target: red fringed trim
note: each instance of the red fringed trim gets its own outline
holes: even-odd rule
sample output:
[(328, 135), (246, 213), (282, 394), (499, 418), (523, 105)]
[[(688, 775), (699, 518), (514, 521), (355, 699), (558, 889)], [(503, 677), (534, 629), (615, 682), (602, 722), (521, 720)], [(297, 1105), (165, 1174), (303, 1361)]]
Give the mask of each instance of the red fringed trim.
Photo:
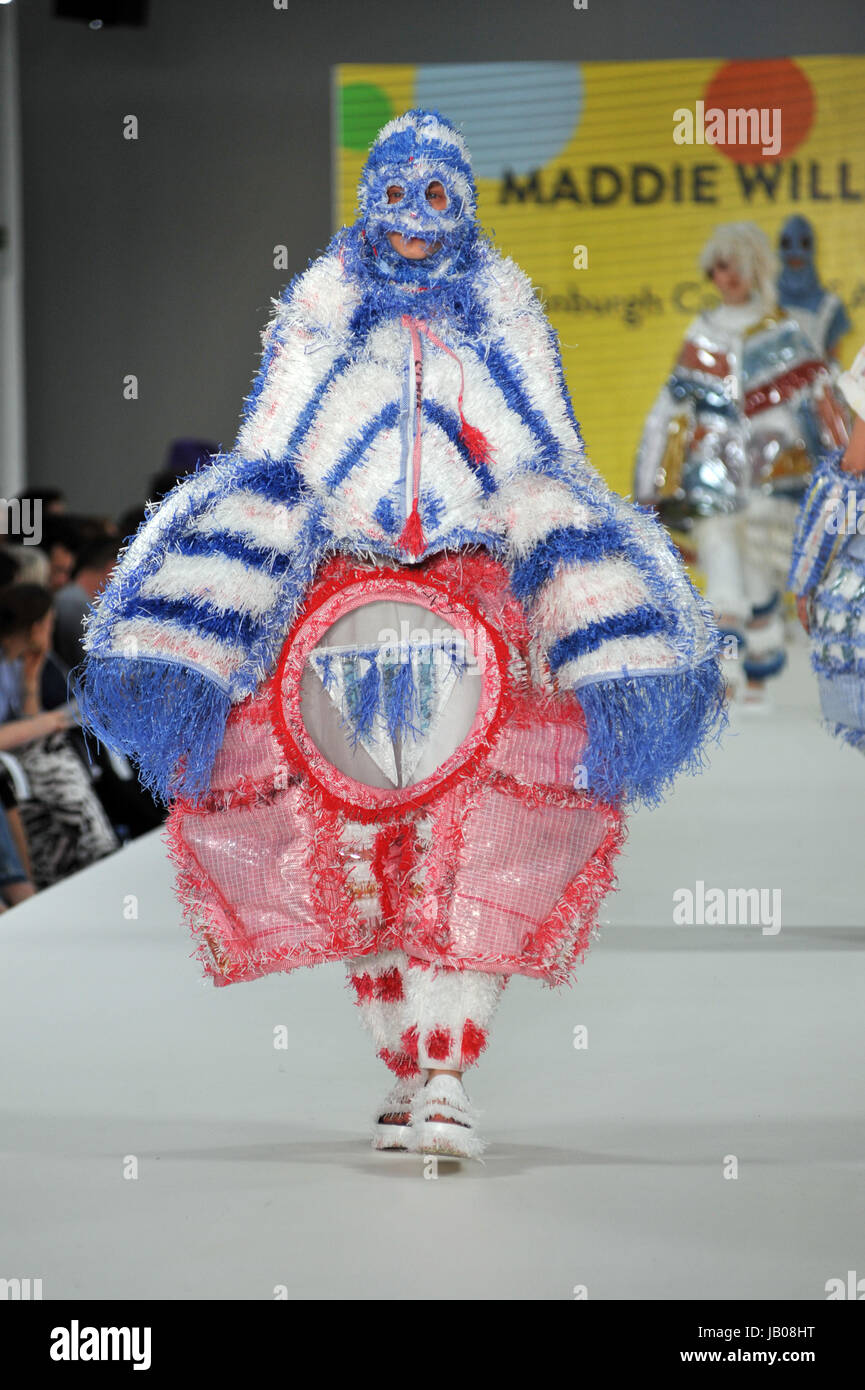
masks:
[(573, 982), (572, 976), (576, 965), (581, 962), (588, 948), (593, 930), (597, 929), (597, 914), (602, 900), (616, 885), (614, 861), (621, 849), (626, 833), (626, 821), (620, 809), (598, 802), (593, 808), (606, 811), (608, 828), (605, 838), (577, 876), (569, 883), (557, 907), (537, 931), (526, 939), (524, 946), (524, 961), (543, 965), (543, 978), (551, 986)]
[(426, 1040), (426, 1052), (433, 1061), (445, 1061), (451, 1053), (453, 1042), (451, 1033), (447, 1028), (439, 1027), (428, 1034)]
[(492, 452), (491, 447), (486, 437), (480, 429), (469, 424), (460, 409), (461, 428), (459, 434), (459, 438), (465, 446), (472, 461), (477, 464), (488, 464), (492, 458)]
[[(507, 570), (485, 555), (460, 555), (455, 561), (461, 573), (452, 577), (454, 557), (437, 557), (432, 561), (422, 561), (417, 575), (408, 568), (386, 571), (375, 565), (362, 566), (341, 557), (323, 566), (287, 638), (276, 670), (267, 683), (273, 728), (291, 766), (300, 765), (315, 784), (317, 798), (334, 812), (349, 813), (354, 820), (366, 823), (380, 821), (388, 812), (403, 817), (472, 775), (488, 757), (493, 743), (509, 716), (515, 695), (515, 683), (509, 668), (511, 655), (506, 633), (499, 628), (503, 616), (516, 623), (515, 642), (526, 637), (525, 618), (515, 599), (504, 615), (484, 612), (476, 593), (466, 594), (466, 581), (475, 589), (488, 587), (491, 598), (507, 592)], [(306, 736), (300, 716), (299, 667), (290, 703), (284, 699), (284, 684), (289, 664), (297, 665), (297, 638), (307, 622), (328, 626), (319, 611), (335, 597), (360, 584), (374, 597), (383, 590), (403, 589), (409, 602), (418, 590), (427, 588), (446, 601), (441, 608), (427, 601), (432, 612), (455, 610), (450, 619), (455, 627), (465, 622), (457, 613), (468, 614), (491, 647), (501, 683), (494, 711), (483, 726), (483, 738), (475, 727), (464, 742), (474, 743), (472, 750), (461, 762), (459, 748), (446, 762), (449, 771), (424, 778), (411, 795), (409, 787), (390, 792), (367, 787), (335, 771)], [(295, 739), (294, 727), (302, 738)]]
[(399, 822), (391, 822), (383, 827), (376, 836), (371, 863), (371, 872), (378, 885), (382, 919), (391, 930), (397, 930), (398, 892), (394, 877), (392, 861), (393, 853), (401, 848), (401, 838), (404, 833), (404, 826)]
[(372, 976), (368, 973), (362, 973), (351, 977), (351, 983), (356, 991), (357, 1003), (359, 1004), (371, 1001), (374, 996), (375, 985)]
[(398, 543), (401, 548), (408, 553), (418, 556), (425, 550), (426, 546), (421, 520), (416, 500), (400, 535)]
[(420, 1069), (415, 1059), (408, 1052), (395, 1052), (387, 1048), (381, 1048), (377, 1055), (398, 1078), (402, 1079), (419, 1075)]
[(413, 1025), (401, 1035), (400, 1041), (405, 1051), (416, 1061), (418, 1057), (418, 1031), (417, 1026)]
[(397, 1002), (402, 1000), (404, 996), (402, 975), (396, 965), (381, 973), (374, 982), (375, 997), (384, 1002)]
[(300, 788), (301, 802), (311, 831), (304, 858), (310, 889), (310, 896), (318, 923), (328, 923), (328, 948), (354, 957), (366, 954), (366, 943), (370, 938), (369, 924), (362, 917), (347, 885), (348, 866), (341, 851), (340, 833), (342, 821), (338, 814), (322, 803), (313, 784)]
[(486, 1047), (488, 1036), (487, 1031), (474, 1023), (471, 1019), (467, 1019), (463, 1029), (461, 1049), (461, 1061), (463, 1066), (467, 1067), (475, 1063), (482, 1050)]

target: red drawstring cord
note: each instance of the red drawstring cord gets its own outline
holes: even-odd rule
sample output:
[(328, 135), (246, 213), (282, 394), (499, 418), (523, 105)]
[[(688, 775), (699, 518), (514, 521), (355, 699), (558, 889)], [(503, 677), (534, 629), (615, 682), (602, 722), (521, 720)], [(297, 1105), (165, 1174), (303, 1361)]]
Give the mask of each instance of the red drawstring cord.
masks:
[(417, 557), (424, 552), (425, 542), (419, 508), (421, 448), (422, 394), (422, 365), (421, 346), (418, 331), (418, 322), (409, 315), (402, 315), (402, 325), (409, 328), (411, 336), (413, 363), (415, 375), (415, 415), (412, 460), (412, 506), (398, 541), (401, 548)]
[(489, 443), (481, 430), (469, 424), (463, 413), (463, 400), (465, 383), (463, 365), (458, 355), (433, 332), (424, 321), (404, 313), (400, 322), (410, 330), (416, 382), (416, 405), (412, 461), (413, 479), (413, 498), (411, 510), (399, 538), (398, 544), (405, 550), (417, 557), (426, 549), (419, 509), (421, 446), (422, 397), (421, 349), (419, 331), (455, 361), (459, 367), (461, 384), (458, 399), (458, 408), (461, 425), (459, 435), (474, 464), (487, 464), (491, 459), (491, 449)]
[(458, 407), (461, 424), (459, 436), (465, 445), (473, 462), (477, 464), (488, 463), (491, 457), (491, 448), (483, 432), (468, 423), (463, 413), (464, 379), (464, 369), (460, 357), (431, 331), (424, 321), (420, 320), (417, 327), (438, 347), (457, 362), (460, 371), (461, 385), (458, 400)]

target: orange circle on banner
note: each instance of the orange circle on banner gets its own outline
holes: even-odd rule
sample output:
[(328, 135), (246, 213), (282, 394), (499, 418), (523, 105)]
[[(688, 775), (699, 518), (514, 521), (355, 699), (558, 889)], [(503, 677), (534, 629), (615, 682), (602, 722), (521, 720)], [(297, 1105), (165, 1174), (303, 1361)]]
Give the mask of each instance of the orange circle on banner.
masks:
[[(716, 141), (716, 148), (736, 163), (773, 161), (790, 155), (809, 134), (814, 119), (815, 105), (814, 92), (807, 77), (791, 58), (727, 62), (714, 74), (704, 93), (704, 116), (706, 127), (710, 127), (710, 111), (714, 109), (725, 113), (725, 139)], [(747, 121), (747, 131), (730, 129), (729, 111), (757, 111), (763, 122), (763, 133), (754, 143), (741, 143), (737, 137), (754, 134), (753, 119)], [(774, 151), (771, 135), (773, 130), (780, 133), (780, 147)]]

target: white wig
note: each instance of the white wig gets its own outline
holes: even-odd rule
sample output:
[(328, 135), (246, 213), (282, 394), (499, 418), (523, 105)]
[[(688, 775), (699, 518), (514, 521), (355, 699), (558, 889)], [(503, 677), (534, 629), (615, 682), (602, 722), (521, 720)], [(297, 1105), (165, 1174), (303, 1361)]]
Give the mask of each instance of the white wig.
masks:
[(767, 310), (776, 305), (776, 279), (779, 269), (776, 256), (765, 233), (755, 223), (742, 221), (719, 225), (701, 252), (700, 267), (708, 276), (718, 259), (732, 262), (750, 285), (753, 293), (760, 299)]

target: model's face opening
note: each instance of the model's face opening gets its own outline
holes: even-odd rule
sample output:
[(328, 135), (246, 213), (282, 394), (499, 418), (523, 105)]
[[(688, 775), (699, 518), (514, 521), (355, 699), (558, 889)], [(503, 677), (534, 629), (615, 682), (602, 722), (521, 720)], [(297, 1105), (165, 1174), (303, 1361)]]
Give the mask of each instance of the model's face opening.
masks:
[(715, 261), (709, 274), (724, 303), (730, 305), (746, 303), (751, 293), (751, 283), (732, 259), (719, 258)]
[[(399, 232), (393, 231), (387, 235), (391, 246), (406, 259), (419, 260), (438, 252), (442, 245), (440, 241), (429, 242), (419, 237), (406, 236)], [(425, 195), (428, 205), (436, 211), (441, 211), (448, 207), (448, 196), (442, 183), (438, 180), (433, 180), (426, 186)], [(405, 195), (405, 190), (400, 184), (392, 184), (387, 187), (386, 193), (388, 204), (392, 205), (401, 202)]]
[[(433, 180), (427, 186), (425, 196), (428, 203), (437, 210), (444, 210), (448, 204), (448, 198), (442, 183), (438, 180)], [(398, 203), (404, 197), (405, 191), (403, 187), (397, 184), (390, 184), (386, 191), (388, 204)]]

